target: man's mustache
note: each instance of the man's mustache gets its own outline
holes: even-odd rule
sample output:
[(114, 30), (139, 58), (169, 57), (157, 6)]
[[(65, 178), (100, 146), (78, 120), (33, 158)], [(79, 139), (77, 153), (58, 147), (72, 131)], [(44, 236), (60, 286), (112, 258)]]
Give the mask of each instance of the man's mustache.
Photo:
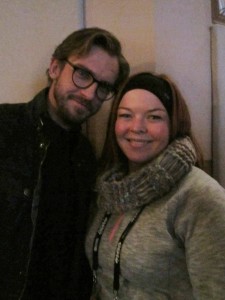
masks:
[(69, 94), (67, 98), (69, 99), (67, 100), (73, 100), (77, 102), (85, 107), (89, 110), (91, 110), (92, 104), (91, 106), (91, 101), (89, 101), (83, 98), (83, 97), (72, 95), (74, 94)]

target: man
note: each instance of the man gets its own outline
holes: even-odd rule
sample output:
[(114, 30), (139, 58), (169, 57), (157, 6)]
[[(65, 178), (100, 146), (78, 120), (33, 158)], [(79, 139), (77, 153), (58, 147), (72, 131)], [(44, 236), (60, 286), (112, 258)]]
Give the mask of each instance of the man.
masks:
[(104, 101), (114, 97), (129, 74), (129, 66), (121, 52), (121, 46), (119, 42), (110, 32), (97, 28), (90, 28), (77, 31), (68, 36), (55, 50), (48, 70), (49, 86), (43, 90), (29, 103), (0, 105), (0, 250), (0, 299), (9, 300), (13, 299), (32, 300), (52, 299), (56, 300), (89, 299), (91, 274), (84, 253), (84, 238), (89, 204), (95, 172), (95, 159), (88, 141), (80, 132), (80, 124), (98, 111)]

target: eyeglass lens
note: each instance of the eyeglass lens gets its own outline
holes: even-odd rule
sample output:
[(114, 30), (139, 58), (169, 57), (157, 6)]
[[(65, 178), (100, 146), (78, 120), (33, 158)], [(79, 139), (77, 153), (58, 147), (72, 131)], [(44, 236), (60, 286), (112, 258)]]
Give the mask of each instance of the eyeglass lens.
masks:
[(73, 77), (73, 81), (75, 85), (79, 88), (83, 88), (84, 89), (89, 87), (95, 82), (99, 83), (98, 84), (96, 91), (97, 95), (100, 100), (108, 100), (112, 98), (114, 96), (115, 92), (114, 88), (111, 86), (109, 84), (97, 81), (92, 75), (91, 73), (84, 69), (77, 67), (73, 66), (74, 68)]

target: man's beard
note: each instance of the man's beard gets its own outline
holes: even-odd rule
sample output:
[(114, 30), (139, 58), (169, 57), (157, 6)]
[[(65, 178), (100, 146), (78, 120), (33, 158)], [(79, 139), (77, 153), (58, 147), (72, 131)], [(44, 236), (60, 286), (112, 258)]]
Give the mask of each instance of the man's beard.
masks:
[[(87, 120), (87, 119), (97, 111), (99, 107), (95, 108), (94, 106), (93, 108), (93, 102), (91, 101), (86, 100), (79, 96), (76, 96), (72, 93), (65, 96), (63, 95), (55, 88), (54, 93), (54, 97), (57, 105), (55, 113), (60, 120), (67, 126), (71, 128), (72, 127), (76, 124), (80, 124)], [(83, 108), (75, 107), (74, 108), (73, 112), (71, 112), (67, 106), (67, 101), (75, 101), (80, 104), (81, 104)]]

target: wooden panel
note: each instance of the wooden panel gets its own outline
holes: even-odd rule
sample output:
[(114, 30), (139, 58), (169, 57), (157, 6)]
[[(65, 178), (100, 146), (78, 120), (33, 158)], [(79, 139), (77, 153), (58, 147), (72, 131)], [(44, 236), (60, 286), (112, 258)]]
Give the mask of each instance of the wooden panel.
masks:
[(225, 79), (225, 26), (221, 25), (214, 25), (211, 30), (212, 42), (212, 77), (213, 99), (213, 175), (225, 188), (225, 83), (224, 85)]

